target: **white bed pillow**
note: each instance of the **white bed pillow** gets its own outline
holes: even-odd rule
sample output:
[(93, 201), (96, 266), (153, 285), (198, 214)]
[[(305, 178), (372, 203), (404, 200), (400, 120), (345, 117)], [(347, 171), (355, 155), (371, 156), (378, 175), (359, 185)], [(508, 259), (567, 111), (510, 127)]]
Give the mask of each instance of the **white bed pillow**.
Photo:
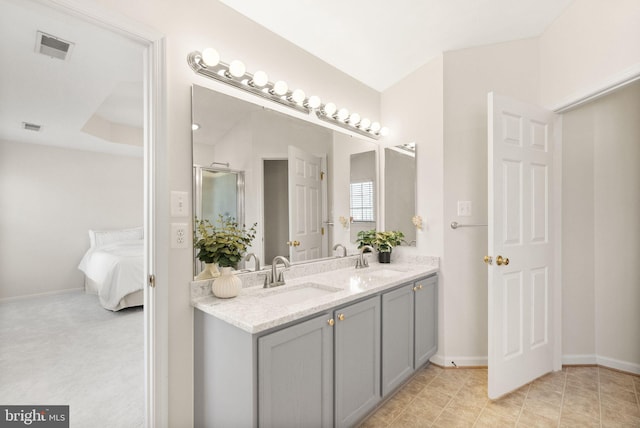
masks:
[(113, 230), (105, 230), (101, 231), (95, 230), (89, 230), (90, 244), (92, 248), (98, 248), (111, 243), (123, 241), (138, 240), (143, 239), (143, 227), (138, 227), (136, 228)]

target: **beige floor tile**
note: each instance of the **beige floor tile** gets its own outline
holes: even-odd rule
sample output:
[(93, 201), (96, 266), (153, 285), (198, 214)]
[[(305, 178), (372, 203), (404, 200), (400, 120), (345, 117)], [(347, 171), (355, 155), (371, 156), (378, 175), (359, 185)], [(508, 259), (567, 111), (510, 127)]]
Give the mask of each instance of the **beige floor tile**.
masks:
[(487, 409), (494, 413), (513, 420), (515, 422), (522, 408), (522, 402), (518, 403), (511, 401), (500, 399), (502, 400), (490, 401), (486, 404), (485, 409)]
[(527, 399), (536, 399), (547, 402), (555, 406), (560, 406), (561, 402), (562, 402), (563, 392), (562, 390), (559, 391), (555, 388), (550, 388), (545, 384), (535, 383), (531, 385), (531, 386), (527, 394)]
[(465, 386), (455, 395), (454, 399), (463, 400), (472, 405), (483, 408), (489, 400), (487, 396), (487, 391), (486, 387), (469, 386)]
[(514, 427), (516, 423), (517, 416), (513, 418), (507, 417), (501, 414), (496, 413), (491, 410), (485, 408), (480, 415), (475, 423), (474, 428), (503, 428)]
[(414, 404), (404, 410), (391, 424), (392, 427), (416, 427), (431, 426), (441, 413), (442, 413), (443, 409), (437, 406), (432, 405), (428, 403), (418, 405)]
[(564, 393), (565, 398), (569, 397), (570, 398), (577, 397), (586, 399), (591, 400), (599, 400), (599, 395), (598, 391), (594, 391), (582, 388), (571, 386), (566, 386)]
[(400, 415), (407, 405), (407, 403), (402, 401), (398, 399), (394, 395), (394, 397), (377, 410), (373, 416), (377, 419), (386, 424), (390, 424), (396, 417)]
[(432, 381), (427, 387), (432, 388), (438, 389), (444, 393), (448, 395), (452, 396), (460, 390), (464, 383), (464, 381), (457, 379), (447, 379), (440, 376)]
[(484, 405), (477, 406), (466, 400), (460, 397), (456, 396), (451, 401), (445, 409), (451, 412), (470, 421), (475, 421), (483, 409)]
[(580, 366), (572, 367), (574, 366), (570, 367), (566, 367), (566, 371), (568, 375), (598, 375), (598, 367), (596, 366)]
[(440, 415), (433, 425), (434, 427), (451, 428), (469, 428), (473, 427), (475, 421), (470, 421), (461, 415), (453, 413), (450, 411), (445, 409)]
[(567, 376), (566, 387), (572, 387), (590, 390), (591, 391), (598, 392), (599, 388), (597, 373), (595, 377), (579, 376), (573, 376), (570, 374)]
[(568, 410), (563, 409), (560, 420), (560, 428), (574, 428), (578, 427), (583, 428), (600, 428), (600, 423), (599, 419), (594, 419), (580, 413), (576, 413)]
[(610, 409), (615, 412), (627, 415), (638, 418), (640, 418), (640, 409), (637, 402), (633, 403), (626, 401), (617, 399), (613, 399), (607, 396), (601, 396), (601, 404), (603, 409), (606, 408)]
[(600, 395), (601, 399), (605, 400), (613, 401), (617, 400), (624, 401), (631, 403), (637, 403), (636, 393), (632, 391), (625, 390), (619, 389), (621, 390), (609, 390), (611, 391), (601, 390)]
[[(565, 393), (562, 410), (573, 413), (577, 413), (596, 419), (600, 419), (600, 404), (598, 398), (588, 397), (582, 394)], [(583, 390), (580, 392), (587, 392), (589, 391)]]
[(602, 420), (601, 418), (602, 427), (617, 427), (615, 428), (624, 427), (640, 427), (640, 419), (617, 411), (616, 410), (603, 407), (602, 412)]
[(600, 381), (601, 385), (615, 384), (625, 389), (634, 390), (634, 385), (633, 376), (631, 375), (615, 371), (603, 368), (599, 368)]
[(527, 410), (531, 413), (541, 416), (551, 420), (558, 421), (560, 417), (560, 402), (556, 405), (534, 398), (527, 397), (524, 403), (523, 410)]
[(521, 413), (516, 426), (519, 427), (537, 427), (544, 428), (551, 427), (556, 428), (558, 425), (558, 419), (551, 419), (532, 412), (524, 408)]
[(381, 417), (375, 416), (378, 414), (374, 414), (359, 425), (358, 428), (384, 428), (388, 427), (388, 422), (384, 421)]
[(413, 396), (417, 395), (426, 385), (426, 383), (422, 381), (423, 380), (417, 378), (413, 378), (407, 383), (402, 387), (402, 391), (407, 391)]
[(422, 390), (416, 397), (416, 401), (424, 401), (432, 403), (442, 408), (444, 408), (452, 398), (452, 396), (446, 394), (440, 390), (429, 385)]

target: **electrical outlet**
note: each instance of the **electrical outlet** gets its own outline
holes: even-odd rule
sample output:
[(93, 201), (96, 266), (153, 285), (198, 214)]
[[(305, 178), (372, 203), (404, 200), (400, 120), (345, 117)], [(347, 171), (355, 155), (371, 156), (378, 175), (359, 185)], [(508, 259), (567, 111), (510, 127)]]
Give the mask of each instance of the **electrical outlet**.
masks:
[(458, 201), (458, 216), (472, 216), (471, 201)]
[(171, 217), (188, 217), (188, 193), (179, 191), (171, 191)]
[(187, 230), (188, 224), (184, 223), (171, 223), (171, 248), (176, 249), (184, 249), (188, 248)]

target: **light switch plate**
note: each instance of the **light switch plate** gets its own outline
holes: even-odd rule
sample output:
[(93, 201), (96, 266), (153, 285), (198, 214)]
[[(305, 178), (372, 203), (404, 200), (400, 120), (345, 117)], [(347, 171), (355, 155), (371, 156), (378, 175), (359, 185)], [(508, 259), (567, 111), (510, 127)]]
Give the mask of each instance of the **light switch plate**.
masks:
[(458, 207), (457, 212), (458, 210), (458, 216), (470, 216), (472, 215), (472, 211), (471, 207), (472, 207), (471, 201), (458, 201)]
[(189, 213), (188, 206), (188, 193), (180, 191), (171, 191), (171, 217), (188, 217)]

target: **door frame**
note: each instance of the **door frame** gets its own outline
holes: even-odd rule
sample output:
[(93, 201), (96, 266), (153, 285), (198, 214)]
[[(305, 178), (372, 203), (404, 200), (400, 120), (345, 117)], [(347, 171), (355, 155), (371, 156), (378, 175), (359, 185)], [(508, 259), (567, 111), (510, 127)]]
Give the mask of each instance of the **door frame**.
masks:
[[(144, 130), (144, 232), (145, 242), (144, 273), (147, 280), (144, 289), (144, 353), (145, 427), (167, 426), (168, 420), (168, 270), (168, 246), (158, 229), (166, 229), (158, 219), (167, 214), (169, 204), (168, 191), (166, 187), (167, 166), (166, 109), (165, 36), (141, 23), (95, 5), (89, 5), (77, 0), (37, 0), (42, 4), (124, 36), (143, 46)], [(150, 283), (153, 274), (154, 284)]]

